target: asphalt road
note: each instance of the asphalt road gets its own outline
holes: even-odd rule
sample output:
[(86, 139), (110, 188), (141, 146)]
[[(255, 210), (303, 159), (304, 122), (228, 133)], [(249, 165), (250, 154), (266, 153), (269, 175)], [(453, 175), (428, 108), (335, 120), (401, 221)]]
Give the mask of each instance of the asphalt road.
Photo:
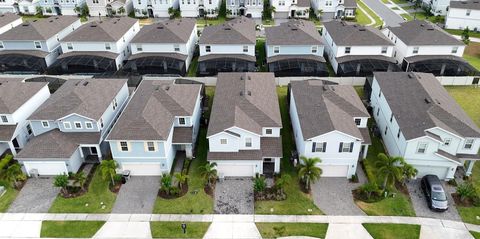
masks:
[(391, 10), (379, 0), (363, 0), (366, 5), (370, 8), (378, 15), (382, 18), (385, 23), (386, 26), (399, 26), (400, 22), (401, 23), (406, 21), (400, 16)]

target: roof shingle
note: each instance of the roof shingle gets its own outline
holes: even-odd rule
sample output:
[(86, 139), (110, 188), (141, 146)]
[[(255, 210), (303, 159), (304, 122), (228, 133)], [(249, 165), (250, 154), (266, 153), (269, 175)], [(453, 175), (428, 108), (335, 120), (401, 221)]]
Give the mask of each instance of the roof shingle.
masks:
[(255, 22), (248, 18), (241, 16), (218, 25), (211, 26), (205, 27), (199, 40), (199, 44), (255, 44), (256, 42)]
[(196, 25), (195, 19), (189, 18), (184, 18), (180, 19), (176, 19), (145, 26), (141, 29), (131, 42), (134, 43), (187, 43)]
[(114, 18), (105, 18), (100, 21), (95, 21), (87, 23), (83, 25), (67, 36), (61, 42), (115, 42), (121, 39), (129, 29), (133, 27), (139, 20), (128, 17), (116, 17)]
[(389, 27), (388, 29), (403, 42), (407, 45), (456, 45), (460, 46), (465, 45), (461, 41), (457, 39), (450, 34), (446, 32), (435, 24), (422, 20), (415, 20), (413, 21), (405, 22), (396, 27)]
[(0, 40), (4, 41), (29, 40), (47, 40), (57, 35), (58, 33), (77, 21), (79, 21), (79, 17), (69, 16), (51, 16), (51, 17), (30, 21), (25, 22), (15, 27), (0, 35)]
[(381, 31), (375, 28), (368, 26), (361, 26), (353, 23), (342, 21), (332, 20), (334, 21), (325, 22), (324, 25), (325, 28), (337, 46), (383, 46), (394, 45), (389, 39), (385, 37)]

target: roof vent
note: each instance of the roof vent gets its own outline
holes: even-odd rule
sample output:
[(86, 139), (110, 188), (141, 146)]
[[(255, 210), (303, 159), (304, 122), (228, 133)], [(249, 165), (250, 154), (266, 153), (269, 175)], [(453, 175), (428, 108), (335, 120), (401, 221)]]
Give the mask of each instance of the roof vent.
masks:
[(431, 102), (431, 100), (427, 98), (424, 99), (426, 104), (430, 104)]
[(22, 26), (29, 26), (30, 25), (29, 22), (26, 22), (22, 23)]
[(435, 28), (429, 28), (426, 30), (431, 31), (435, 30), (433, 29)]
[(168, 91), (170, 88), (170, 86), (165, 86), (164, 89), (166, 91)]
[(247, 93), (250, 97), (252, 95), (251, 91), (247, 91)]
[(86, 86), (90, 83), (87, 81), (83, 83), (83, 86)]
[(246, 79), (251, 80), (251, 77), (249, 76), (246, 77), (248, 78)]
[(408, 73), (408, 78), (414, 78), (414, 77), (413, 73)]
[(93, 23), (89, 26), (92, 27), (96, 27), (98, 26), (94, 23)]
[(360, 28), (359, 31), (366, 31), (366, 29), (364, 28)]
[(426, 26), (422, 23), (422, 24), (419, 25), (422, 27)]
[(328, 90), (328, 87), (325, 85), (323, 85), (322, 88), (325, 92), (326, 91)]
[(1, 13), (0, 17), (4, 17), (6, 15), (2, 14)]
[(230, 27), (226, 27), (226, 28), (223, 29), (226, 30), (228, 31), (232, 29)]
[(293, 31), (297, 31), (299, 29), (295, 27), (290, 29)]
[(435, 99), (435, 102), (439, 105), (442, 103), (437, 99)]
[(159, 86), (156, 86), (155, 89), (155, 91), (158, 91), (159, 90)]
[(240, 91), (240, 96), (243, 96), (244, 94), (244, 92), (242, 91)]
[(53, 22), (53, 20), (49, 20), (49, 22)]
[[(479, 3), (479, 1), (473, 1), (473, 3)], [(463, 4), (463, 1), (462, 2)], [(466, 3), (466, 2), (465, 1), (465, 3)]]
[(157, 29), (164, 29), (164, 27), (162, 26), (158, 26)]
[(33, 22), (37, 22), (36, 18), (34, 21), (33, 19)]

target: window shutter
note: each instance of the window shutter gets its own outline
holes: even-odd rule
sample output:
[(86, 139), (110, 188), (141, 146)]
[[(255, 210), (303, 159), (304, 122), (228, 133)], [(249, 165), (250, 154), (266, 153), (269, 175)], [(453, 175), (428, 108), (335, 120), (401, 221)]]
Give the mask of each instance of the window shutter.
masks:
[(353, 152), (353, 148), (354, 144), (352, 141), (350, 144), (350, 152)]
[(326, 152), (326, 147), (327, 143), (325, 142), (323, 142), (323, 152)]
[(339, 152), (342, 152), (343, 144), (343, 142), (341, 142), (339, 146)]
[(315, 152), (316, 146), (316, 142), (313, 142), (312, 145), (312, 152)]

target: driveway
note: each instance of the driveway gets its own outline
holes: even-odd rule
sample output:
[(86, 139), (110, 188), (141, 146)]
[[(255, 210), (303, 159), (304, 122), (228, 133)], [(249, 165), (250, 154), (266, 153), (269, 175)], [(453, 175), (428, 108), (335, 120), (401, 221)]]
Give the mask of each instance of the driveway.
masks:
[(53, 202), (56, 198), (61, 189), (53, 186), (53, 178), (29, 178), (26, 183), (20, 192), (17, 197), (11, 205), (7, 212), (12, 213), (47, 213)]
[(448, 185), (444, 184), (444, 188), (447, 193), (447, 197), (449, 204), (449, 209), (444, 212), (437, 212), (431, 211), (428, 207), (426, 200), (422, 191), (420, 187), (420, 179), (416, 179), (418, 180), (413, 180), (407, 184), (407, 186), (412, 202), (415, 212), (417, 217), (426, 217), (440, 219), (454, 220), (461, 221), (461, 219), (455, 206), (454, 201), (451, 195), (455, 190), (455, 188)]
[(381, 2), (381, 0), (363, 0), (366, 5), (370, 8), (378, 15), (382, 18), (386, 25), (387, 26), (399, 26), (400, 22), (401, 23), (406, 21), (399, 15), (394, 12)]
[(151, 214), (153, 210), (154, 205), (160, 185), (160, 176), (132, 176), (127, 182), (126, 184), (122, 185), (111, 213), (126, 213), (147, 214)]
[(215, 190), (215, 196), (214, 209), (215, 213), (220, 214), (254, 214), (254, 199), (253, 182), (251, 178), (232, 178), (230, 179), (226, 179), (222, 182), (217, 182)]

